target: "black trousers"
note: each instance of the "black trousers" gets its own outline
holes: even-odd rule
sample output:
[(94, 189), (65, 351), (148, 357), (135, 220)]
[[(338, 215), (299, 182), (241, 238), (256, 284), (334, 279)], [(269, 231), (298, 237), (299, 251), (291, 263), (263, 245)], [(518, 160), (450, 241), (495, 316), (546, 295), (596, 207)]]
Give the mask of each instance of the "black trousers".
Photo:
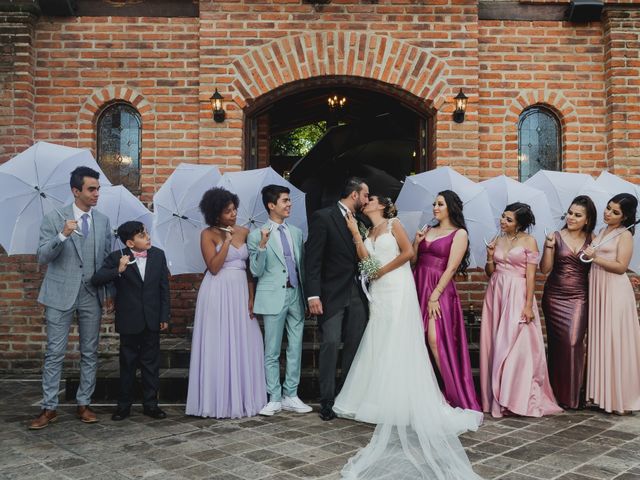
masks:
[(340, 388), (348, 373), (364, 332), (367, 321), (367, 312), (360, 293), (359, 286), (353, 281), (351, 292), (347, 306), (331, 317), (324, 320), (319, 327), (321, 342), (319, 354), (319, 377), (321, 400), (323, 404), (333, 405), (336, 394), (336, 371), (340, 344), (343, 343), (342, 354)]
[(137, 368), (140, 367), (143, 389), (143, 405), (148, 408), (157, 406), (158, 401), (160, 349), (159, 332), (154, 332), (146, 329), (137, 334), (120, 334), (120, 353), (119, 357), (120, 369), (120, 393), (118, 403), (118, 408), (123, 409), (129, 408), (133, 402), (133, 390)]

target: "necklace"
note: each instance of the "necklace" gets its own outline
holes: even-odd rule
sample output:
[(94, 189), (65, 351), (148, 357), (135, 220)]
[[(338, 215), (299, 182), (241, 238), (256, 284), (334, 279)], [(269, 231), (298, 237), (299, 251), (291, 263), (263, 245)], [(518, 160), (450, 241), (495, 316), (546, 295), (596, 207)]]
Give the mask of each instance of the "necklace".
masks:
[(378, 227), (386, 222), (386, 219), (383, 220), (372, 227), (372, 230), (376, 229)]
[(515, 241), (518, 237), (518, 233), (516, 233), (511, 239), (510, 237), (510, 242), (511, 242)]

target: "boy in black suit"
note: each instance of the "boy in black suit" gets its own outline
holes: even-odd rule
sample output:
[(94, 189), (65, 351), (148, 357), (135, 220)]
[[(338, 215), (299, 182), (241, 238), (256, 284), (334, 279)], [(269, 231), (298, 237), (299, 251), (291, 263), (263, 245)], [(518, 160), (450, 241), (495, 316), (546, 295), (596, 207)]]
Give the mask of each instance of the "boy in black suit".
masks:
[(133, 387), (137, 366), (140, 365), (143, 388), (143, 414), (158, 419), (166, 418), (166, 414), (158, 406), (159, 372), (159, 355), (160, 351), (159, 332), (167, 329), (169, 314), (169, 274), (164, 253), (160, 248), (152, 247), (149, 235), (141, 222), (131, 221), (121, 224), (117, 231), (118, 236), (128, 249), (114, 251), (106, 258), (102, 267), (94, 275), (90, 281), (97, 286), (113, 282), (116, 288), (115, 313), (115, 322), (116, 330), (120, 335), (120, 394), (116, 411), (112, 414), (112, 420), (117, 421), (127, 418), (130, 414)]

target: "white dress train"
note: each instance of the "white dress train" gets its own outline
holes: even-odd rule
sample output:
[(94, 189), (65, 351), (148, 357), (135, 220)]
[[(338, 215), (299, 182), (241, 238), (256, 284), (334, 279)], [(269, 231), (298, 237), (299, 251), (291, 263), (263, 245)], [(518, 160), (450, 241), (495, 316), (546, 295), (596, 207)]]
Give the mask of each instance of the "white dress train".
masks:
[[(342, 471), (343, 478), (365, 480), (389, 479), (398, 480), (471, 480), (480, 478), (474, 471), (457, 436), (463, 432), (477, 429), (482, 422), (482, 413), (472, 410), (464, 410), (449, 406), (439, 389), (426, 347), (422, 319), (413, 276), (408, 262), (372, 283), (369, 322), (343, 387), (335, 402), (333, 409), (339, 416), (377, 425), (370, 443), (350, 459)], [(384, 265), (399, 255), (399, 247), (391, 231), (391, 220), (388, 231), (373, 241), (365, 239), (366, 249)]]

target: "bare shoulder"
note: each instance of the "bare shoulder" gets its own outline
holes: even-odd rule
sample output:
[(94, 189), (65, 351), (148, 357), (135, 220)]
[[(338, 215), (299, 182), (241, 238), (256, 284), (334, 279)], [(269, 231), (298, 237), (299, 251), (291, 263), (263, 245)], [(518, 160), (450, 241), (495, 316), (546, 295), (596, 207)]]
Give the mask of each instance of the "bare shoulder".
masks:
[(250, 232), (251, 231), (247, 228), (243, 226), (240, 226), (236, 225), (235, 227), (234, 225), (234, 230), (238, 232), (238, 233), (242, 238), (246, 239)]
[(454, 239), (461, 240), (468, 240), (468, 232), (463, 228), (459, 228), (455, 233), (454, 235)]
[(529, 234), (525, 234), (523, 238), (523, 242), (525, 247), (531, 250), (533, 250), (537, 251), (538, 249), (536, 238)]

